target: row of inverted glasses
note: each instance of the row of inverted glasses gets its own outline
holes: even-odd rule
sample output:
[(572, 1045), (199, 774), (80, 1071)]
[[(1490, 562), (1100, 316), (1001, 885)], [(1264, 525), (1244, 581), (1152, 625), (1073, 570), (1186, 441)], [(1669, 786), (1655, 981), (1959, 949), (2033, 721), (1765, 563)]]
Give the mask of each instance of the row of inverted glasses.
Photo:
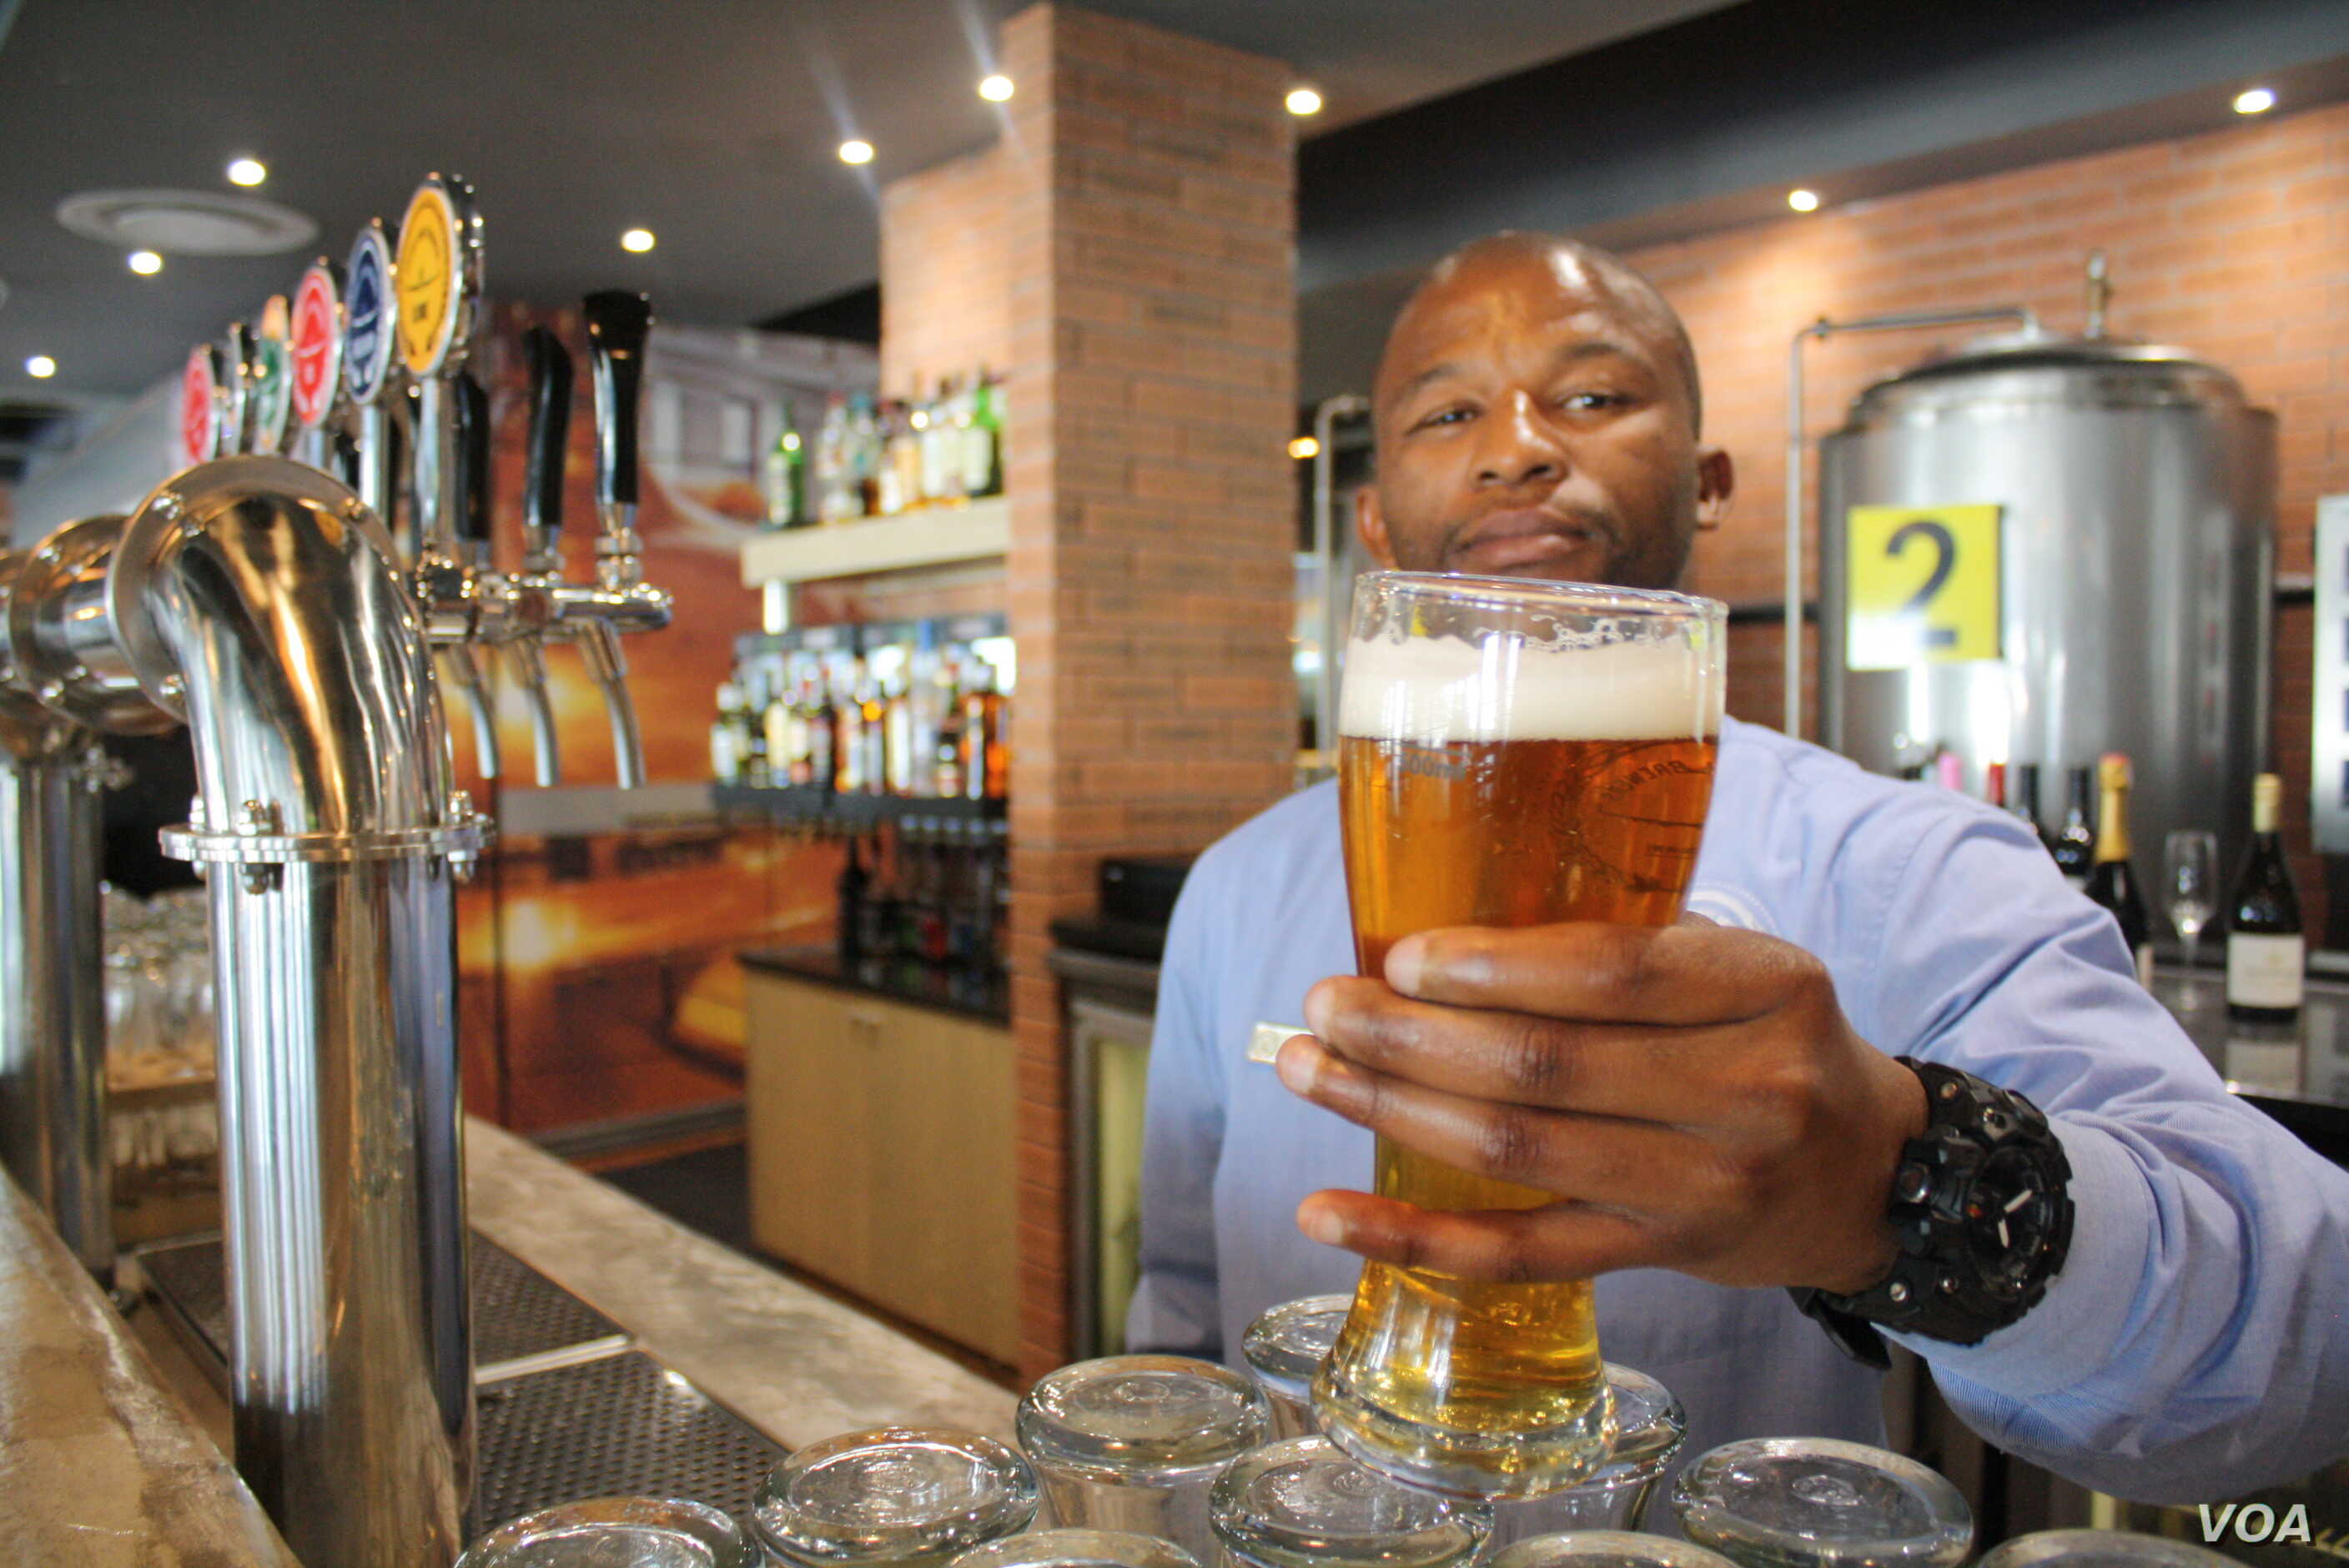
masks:
[[(463, 1568), (754, 1567), (763, 1561), (802, 1568), (1460, 1568), (1496, 1540), (1494, 1508), (1406, 1488), (1357, 1464), (1317, 1434), (1259, 1443), (1273, 1420), (1266, 1396), (1224, 1368), (1173, 1357), (1119, 1357), (1071, 1367), (1040, 1382), (1021, 1407), (1020, 1436), (1033, 1460), (978, 1434), (895, 1428), (843, 1436), (800, 1450), (761, 1488), (748, 1532), (700, 1504), (605, 1499), (518, 1521), (476, 1543)], [(1505, 1546), (1493, 1568), (1951, 1568), (1971, 1546), (1971, 1518), (1954, 1487), (1926, 1468), (1881, 1450), (1825, 1439), (1760, 1439), (1725, 1445), (1698, 1459), (1673, 1487), (1672, 1506), (1688, 1542), (1588, 1525), (1591, 1511), (1540, 1522), (1518, 1503), (1518, 1524), (1547, 1532)], [(2209, 1568), (2222, 1559), (2153, 1537), (2057, 1531), (2012, 1541), (1983, 1560), (1998, 1568)], [(1040, 1491), (1050, 1494), (1063, 1528), (1024, 1533), (1039, 1514)], [(1632, 1373), (1630, 1409), (1655, 1387)]]

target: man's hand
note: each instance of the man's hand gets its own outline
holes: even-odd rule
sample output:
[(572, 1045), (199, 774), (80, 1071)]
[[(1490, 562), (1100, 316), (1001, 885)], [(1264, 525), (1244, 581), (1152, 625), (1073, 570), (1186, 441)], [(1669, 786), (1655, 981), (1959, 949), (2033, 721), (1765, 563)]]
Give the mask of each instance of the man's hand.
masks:
[(1877, 1284), (1896, 1255), (1885, 1212), (1900, 1145), (1926, 1127), (1926, 1096), (1915, 1074), (1858, 1038), (1844, 1018), (1824, 965), (1799, 948), (1758, 934), (1694, 923), (1654, 930), (1587, 923), (1515, 930), (1454, 928), (1406, 938), (1390, 953), (1385, 979), (1324, 979), (1306, 998), (1310, 1035), (1291, 1037), (1276, 1061), (1282, 1082), (1297, 1094), (1416, 1150), (1468, 1171), (1557, 1195), (1542, 1208), (1444, 1213), (1352, 1191), (1320, 1191), (1303, 1201), (1297, 1222), (1307, 1236), (1380, 1261), (1469, 1277), (1513, 1281), (1580, 1278), (1626, 1267), (1665, 1267), (1723, 1284), (1816, 1286), (1853, 1295)]

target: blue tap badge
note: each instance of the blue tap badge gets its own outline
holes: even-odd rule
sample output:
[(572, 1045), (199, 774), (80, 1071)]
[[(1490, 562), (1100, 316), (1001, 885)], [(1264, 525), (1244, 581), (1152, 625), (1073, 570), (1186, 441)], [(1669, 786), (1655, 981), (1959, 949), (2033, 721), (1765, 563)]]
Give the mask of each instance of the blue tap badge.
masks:
[(390, 253), (380, 223), (371, 223), (362, 230), (349, 257), (346, 301), (344, 375), (352, 399), (364, 405), (375, 402), (383, 390), (392, 361), (394, 346)]

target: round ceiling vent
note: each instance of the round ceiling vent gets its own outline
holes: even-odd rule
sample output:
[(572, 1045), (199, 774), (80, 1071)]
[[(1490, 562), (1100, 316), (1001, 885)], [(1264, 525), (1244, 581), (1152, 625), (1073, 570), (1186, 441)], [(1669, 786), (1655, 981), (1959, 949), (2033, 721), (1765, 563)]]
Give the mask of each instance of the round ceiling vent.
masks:
[(306, 215), (254, 196), (182, 190), (92, 191), (67, 197), (57, 208), (57, 221), (75, 234), (117, 246), (185, 255), (264, 255), (292, 250), (307, 244), (317, 233), (317, 224)]

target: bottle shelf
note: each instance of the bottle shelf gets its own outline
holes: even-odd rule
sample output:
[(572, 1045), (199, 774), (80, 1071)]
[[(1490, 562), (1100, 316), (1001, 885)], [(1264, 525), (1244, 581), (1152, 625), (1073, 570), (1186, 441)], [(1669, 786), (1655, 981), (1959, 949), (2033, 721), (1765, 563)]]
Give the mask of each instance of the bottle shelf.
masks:
[(900, 515), (812, 526), (762, 534), (741, 548), (741, 570), (744, 585), (813, 581), (1001, 557), (1009, 552), (1011, 512), (1008, 498), (998, 495), (961, 505), (926, 508)]
[(867, 830), (885, 820), (928, 818), (943, 820), (993, 820), (1006, 817), (1008, 802), (1002, 799), (834, 792), (815, 787), (729, 784), (721, 782), (712, 785), (712, 798), (719, 808), (760, 810), (779, 820), (812, 822), (856, 830)]

